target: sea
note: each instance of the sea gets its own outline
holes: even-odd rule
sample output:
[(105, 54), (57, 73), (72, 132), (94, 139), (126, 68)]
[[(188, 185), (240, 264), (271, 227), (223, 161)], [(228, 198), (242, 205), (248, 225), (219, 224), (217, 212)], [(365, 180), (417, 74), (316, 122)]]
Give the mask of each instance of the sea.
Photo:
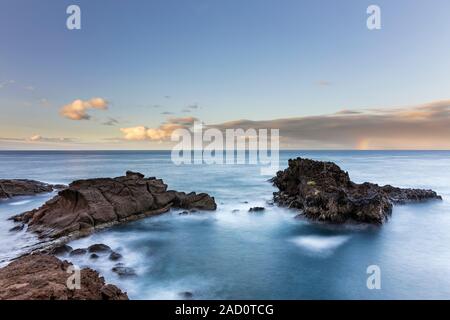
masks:
[[(334, 225), (309, 221), (299, 216), (298, 210), (276, 207), (271, 201), (275, 187), (269, 182), (270, 176), (261, 175), (260, 166), (253, 164), (176, 165), (172, 162), (169, 151), (0, 151), (0, 178), (27, 178), (55, 184), (67, 184), (78, 179), (121, 176), (129, 169), (163, 179), (171, 190), (205, 192), (215, 197), (218, 207), (216, 212), (198, 212), (180, 216), (181, 210), (174, 209), (168, 213), (113, 227), (68, 243), (74, 248), (84, 248), (95, 243), (106, 244), (123, 256), (120, 261), (112, 262), (106, 254), (93, 261), (88, 255), (76, 257), (60, 256), (80, 267), (90, 267), (100, 272), (107, 282), (115, 284), (128, 293), (130, 299), (299, 299), (450, 299), (450, 151), (280, 151), (280, 169), (287, 167), (287, 159), (301, 157), (336, 162), (356, 182), (369, 182), (405, 187), (433, 189), (442, 196), (444, 200), (395, 206), (391, 218), (382, 226), (358, 224)], [(41, 205), (56, 194), (52, 193), (0, 201), (0, 266), (4, 266), (39, 242), (35, 235), (25, 230), (13, 232), (9, 231), (14, 225), (8, 218)], [(111, 270), (118, 263), (133, 269), (136, 275), (125, 277), (118, 275)], [(248, 209), (256, 206), (266, 207), (263, 212), (249, 214)], [(373, 287), (374, 278), (378, 285)]]

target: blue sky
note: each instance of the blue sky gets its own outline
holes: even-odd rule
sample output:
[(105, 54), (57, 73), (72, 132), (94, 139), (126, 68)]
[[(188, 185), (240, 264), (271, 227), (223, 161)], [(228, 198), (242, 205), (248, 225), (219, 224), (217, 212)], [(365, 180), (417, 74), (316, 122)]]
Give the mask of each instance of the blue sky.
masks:
[[(209, 124), (217, 124), (241, 119), (260, 120), (327, 115), (344, 109), (357, 110), (415, 106), (435, 101), (449, 99), (450, 79), (450, 2), (446, 0), (424, 1), (398, 0), (394, 1), (366, 0), (323, 1), (273, 0), (196, 0), (122, 1), (0, 0), (0, 85), (0, 125), (0, 147), (13, 148), (13, 139), (22, 140), (37, 135), (54, 139), (64, 137), (82, 142), (109, 145), (107, 141), (123, 136), (119, 128), (141, 126), (156, 128), (166, 121), (169, 113), (174, 117), (196, 117)], [(77, 99), (87, 100), (95, 97), (101, 97), (108, 101), (108, 110), (93, 110), (91, 120), (75, 121), (60, 116), (59, 109)], [(66, 27), (66, 7), (71, 4), (80, 5), (82, 13), (82, 29), (69, 31)], [(382, 30), (370, 31), (366, 28), (366, 7), (374, 3), (381, 7)], [(139, 142), (139, 148), (155, 148), (158, 144), (154, 141)], [(123, 142), (117, 148), (135, 148), (137, 144)], [(115, 126), (101, 125), (112, 118), (118, 121)], [(27, 147), (32, 142), (22, 141), (19, 146)], [(198, 106), (185, 113), (186, 106)], [(50, 139), (42, 146), (48, 147)]]

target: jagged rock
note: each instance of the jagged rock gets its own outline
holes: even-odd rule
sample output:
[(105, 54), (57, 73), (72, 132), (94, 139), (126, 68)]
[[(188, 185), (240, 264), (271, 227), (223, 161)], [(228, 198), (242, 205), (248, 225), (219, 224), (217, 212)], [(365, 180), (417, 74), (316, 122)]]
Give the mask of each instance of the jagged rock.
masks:
[(102, 228), (125, 222), (139, 219), (147, 216), (159, 214), (166, 212), (172, 207), (186, 209), (213, 210), (217, 208), (214, 198), (204, 193), (188, 193), (167, 190), (167, 186), (162, 180), (154, 178), (145, 178), (142, 174), (128, 171), (125, 176), (114, 178), (102, 178), (74, 181), (65, 189), (59, 192), (57, 196), (47, 202), (41, 207), (13, 217), (14, 221), (28, 224), (28, 230), (35, 232), (42, 237), (56, 238), (67, 236), (74, 238), (90, 234), (96, 229)]
[(9, 198), (17, 196), (24, 196), (35, 195), (35, 194), (52, 192), (56, 188), (52, 185), (33, 180), (23, 179), (0, 179), (0, 199), (5, 198)]
[(351, 181), (347, 172), (342, 171), (335, 163), (317, 161), (306, 159), (299, 158), (289, 160), (289, 167), (283, 171), (279, 171), (272, 181), (280, 191), (274, 193), (274, 201), (280, 205), (302, 210), (304, 216), (316, 220), (342, 223), (351, 220), (359, 222), (382, 224), (391, 213), (393, 204), (400, 204), (410, 202), (422, 201), (430, 199), (443, 199), (432, 190), (412, 189), (402, 189), (390, 186), (380, 186), (376, 184), (366, 182), (361, 184), (357, 184)]
[(104, 244), (95, 244), (88, 247), (88, 252), (93, 253), (99, 253), (110, 252), (111, 250), (112, 249), (108, 246)]
[(75, 274), (68, 269), (73, 265), (66, 261), (62, 261), (53, 256), (41, 254), (34, 254), (21, 257), (0, 270), (0, 300), (52, 300), (56, 299), (61, 300), (127, 300), (129, 296), (114, 285), (106, 284), (104, 278), (99, 276), (97, 272), (89, 268), (85, 268), (80, 271), (80, 289), (75, 288), (71, 289), (67, 284), (72, 284), (69, 278)]
[(253, 207), (249, 209), (249, 212), (260, 212), (265, 210), (265, 208), (263, 207)]

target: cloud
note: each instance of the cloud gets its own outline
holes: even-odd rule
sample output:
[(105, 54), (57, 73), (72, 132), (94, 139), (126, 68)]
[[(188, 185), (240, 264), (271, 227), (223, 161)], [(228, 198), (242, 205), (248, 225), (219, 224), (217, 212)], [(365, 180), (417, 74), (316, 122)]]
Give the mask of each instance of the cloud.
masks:
[(114, 126), (120, 123), (119, 122), (118, 120), (111, 117), (109, 117), (107, 121), (103, 122), (102, 124), (106, 126)]
[(27, 138), (22, 138), (0, 137), (0, 141), (21, 142), (27, 142), (31, 143), (38, 142), (52, 142), (56, 143), (67, 142), (74, 142), (74, 139), (70, 138), (56, 137), (57, 138), (49, 137), (44, 137), (38, 134), (31, 136)]
[(140, 126), (125, 128), (120, 129), (124, 136), (124, 139), (130, 141), (143, 141), (147, 140), (152, 141), (158, 141), (169, 140), (174, 130), (181, 129), (186, 129), (191, 127), (195, 121), (199, 119), (192, 117), (183, 117), (181, 118), (169, 118), (168, 121), (162, 124), (156, 128), (149, 128), (145, 126)]
[(165, 111), (160, 113), (163, 115), (173, 115), (174, 113), (173, 112)]
[[(352, 110), (346, 109), (336, 113), (313, 116), (285, 118), (268, 120), (238, 120), (217, 124), (205, 125), (205, 128), (216, 128), (223, 131), (227, 129), (279, 129), (281, 148), (292, 149), (450, 149), (450, 99), (409, 106)], [(199, 119), (192, 117), (182, 117), (180, 118), (170, 118), (158, 127), (154, 128), (143, 126), (121, 129), (126, 140), (168, 140), (175, 129), (192, 127), (193, 122)]]
[(105, 99), (101, 98), (93, 98), (89, 100), (82, 100), (78, 99), (64, 106), (60, 110), (60, 115), (66, 118), (73, 120), (89, 120), (90, 116), (87, 112), (87, 110), (92, 109), (106, 110), (108, 107), (108, 103)]
[(280, 129), (280, 142), (283, 147), (320, 149), (327, 148), (392, 149), (436, 149), (450, 148), (450, 99), (437, 101), (419, 105), (403, 107), (367, 109), (357, 111), (347, 110), (333, 114), (315, 116), (288, 118), (263, 121), (239, 120), (210, 126), (224, 130), (230, 128)]
[(72, 142), (75, 141), (71, 138), (54, 138), (44, 137), (40, 135), (34, 135), (24, 140), (28, 141), (33, 142)]

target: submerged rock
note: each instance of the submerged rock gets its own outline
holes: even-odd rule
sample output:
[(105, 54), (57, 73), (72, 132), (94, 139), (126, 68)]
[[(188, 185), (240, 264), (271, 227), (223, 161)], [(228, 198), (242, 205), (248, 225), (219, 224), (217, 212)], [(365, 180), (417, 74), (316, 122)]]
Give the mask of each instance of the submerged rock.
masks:
[(249, 212), (260, 212), (265, 210), (265, 208), (263, 207), (253, 207), (249, 209)]
[(89, 246), (87, 250), (91, 253), (103, 253), (112, 251), (110, 247), (104, 244), (96, 244)]
[(65, 300), (127, 300), (129, 296), (114, 285), (109, 284), (105, 284), (104, 278), (99, 276), (97, 272), (89, 268), (80, 269), (80, 287), (71, 289), (68, 284), (75, 284), (70, 281), (70, 276), (74, 274), (69, 268), (73, 265), (66, 261), (62, 261), (53, 256), (42, 254), (35, 254), (21, 257), (0, 270), (0, 300), (52, 300), (56, 299)]
[(72, 256), (76, 256), (83, 255), (87, 253), (87, 249), (81, 248), (77, 249), (75, 249), (71, 251), (69, 255)]
[(62, 255), (67, 254), (73, 251), (73, 249), (71, 246), (64, 244), (59, 246), (58, 246), (52, 249), (51, 249), (49, 253), (55, 255)]
[(41, 207), (13, 217), (14, 221), (28, 224), (28, 230), (38, 233), (42, 237), (58, 238), (63, 236), (78, 237), (92, 233), (96, 229), (102, 228), (125, 222), (135, 220), (148, 216), (160, 214), (166, 212), (172, 207), (186, 209), (213, 210), (217, 208), (214, 198), (204, 193), (197, 194), (193, 192), (188, 194), (181, 192), (167, 190), (167, 186), (162, 180), (154, 178), (144, 178), (143, 174), (128, 171), (125, 176), (114, 178), (102, 178), (74, 181), (65, 189), (59, 192), (57, 196), (47, 202)]
[(41, 182), (33, 180), (23, 179), (0, 179), (0, 199), (5, 198), (9, 198), (17, 196), (26, 196), (35, 195), (35, 194), (52, 192), (54, 189), (58, 189), (59, 185), (55, 186)]
[(127, 267), (120, 265), (114, 266), (111, 270), (121, 277), (127, 277), (136, 276), (136, 273), (134, 269), (129, 267)]
[(109, 255), (109, 259), (112, 261), (116, 261), (121, 259), (122, 257), (122, 255), (121, 254), (114, 251)]
[(274, 201), (280, 205), (302, 210), (304, 216), (316, 220), (340, 223), (353, 220), (359, 222), (381, 224), (388, 218), (391, 213), (393, 204), (399, 204), (442, 198), (431, 190), (397, 188), (389, 185), (383, 186), (368, 182), (357, 184), (351, 181), (347, 172), (342, 171), (335, 163), (317, 161), (306, 159), (299, 158), (289, 160), (289, 165), (287, 169), (278, 172), (276, 177), (271, 180), (280, 191), (274, 193)]
[(17, 232), (23, 230), (25, 226), (26, 225), (22, 223), (22, 224), (17, 225), (13, 227), (10, 229), (8, 230), (11, 232)]
[(193, 294), (192, 292), (188, 291), (183, 291), (185, 292), (180, 292), (179, 294), (181, 298), (186, 299), (192, 299), (194, 295)]

